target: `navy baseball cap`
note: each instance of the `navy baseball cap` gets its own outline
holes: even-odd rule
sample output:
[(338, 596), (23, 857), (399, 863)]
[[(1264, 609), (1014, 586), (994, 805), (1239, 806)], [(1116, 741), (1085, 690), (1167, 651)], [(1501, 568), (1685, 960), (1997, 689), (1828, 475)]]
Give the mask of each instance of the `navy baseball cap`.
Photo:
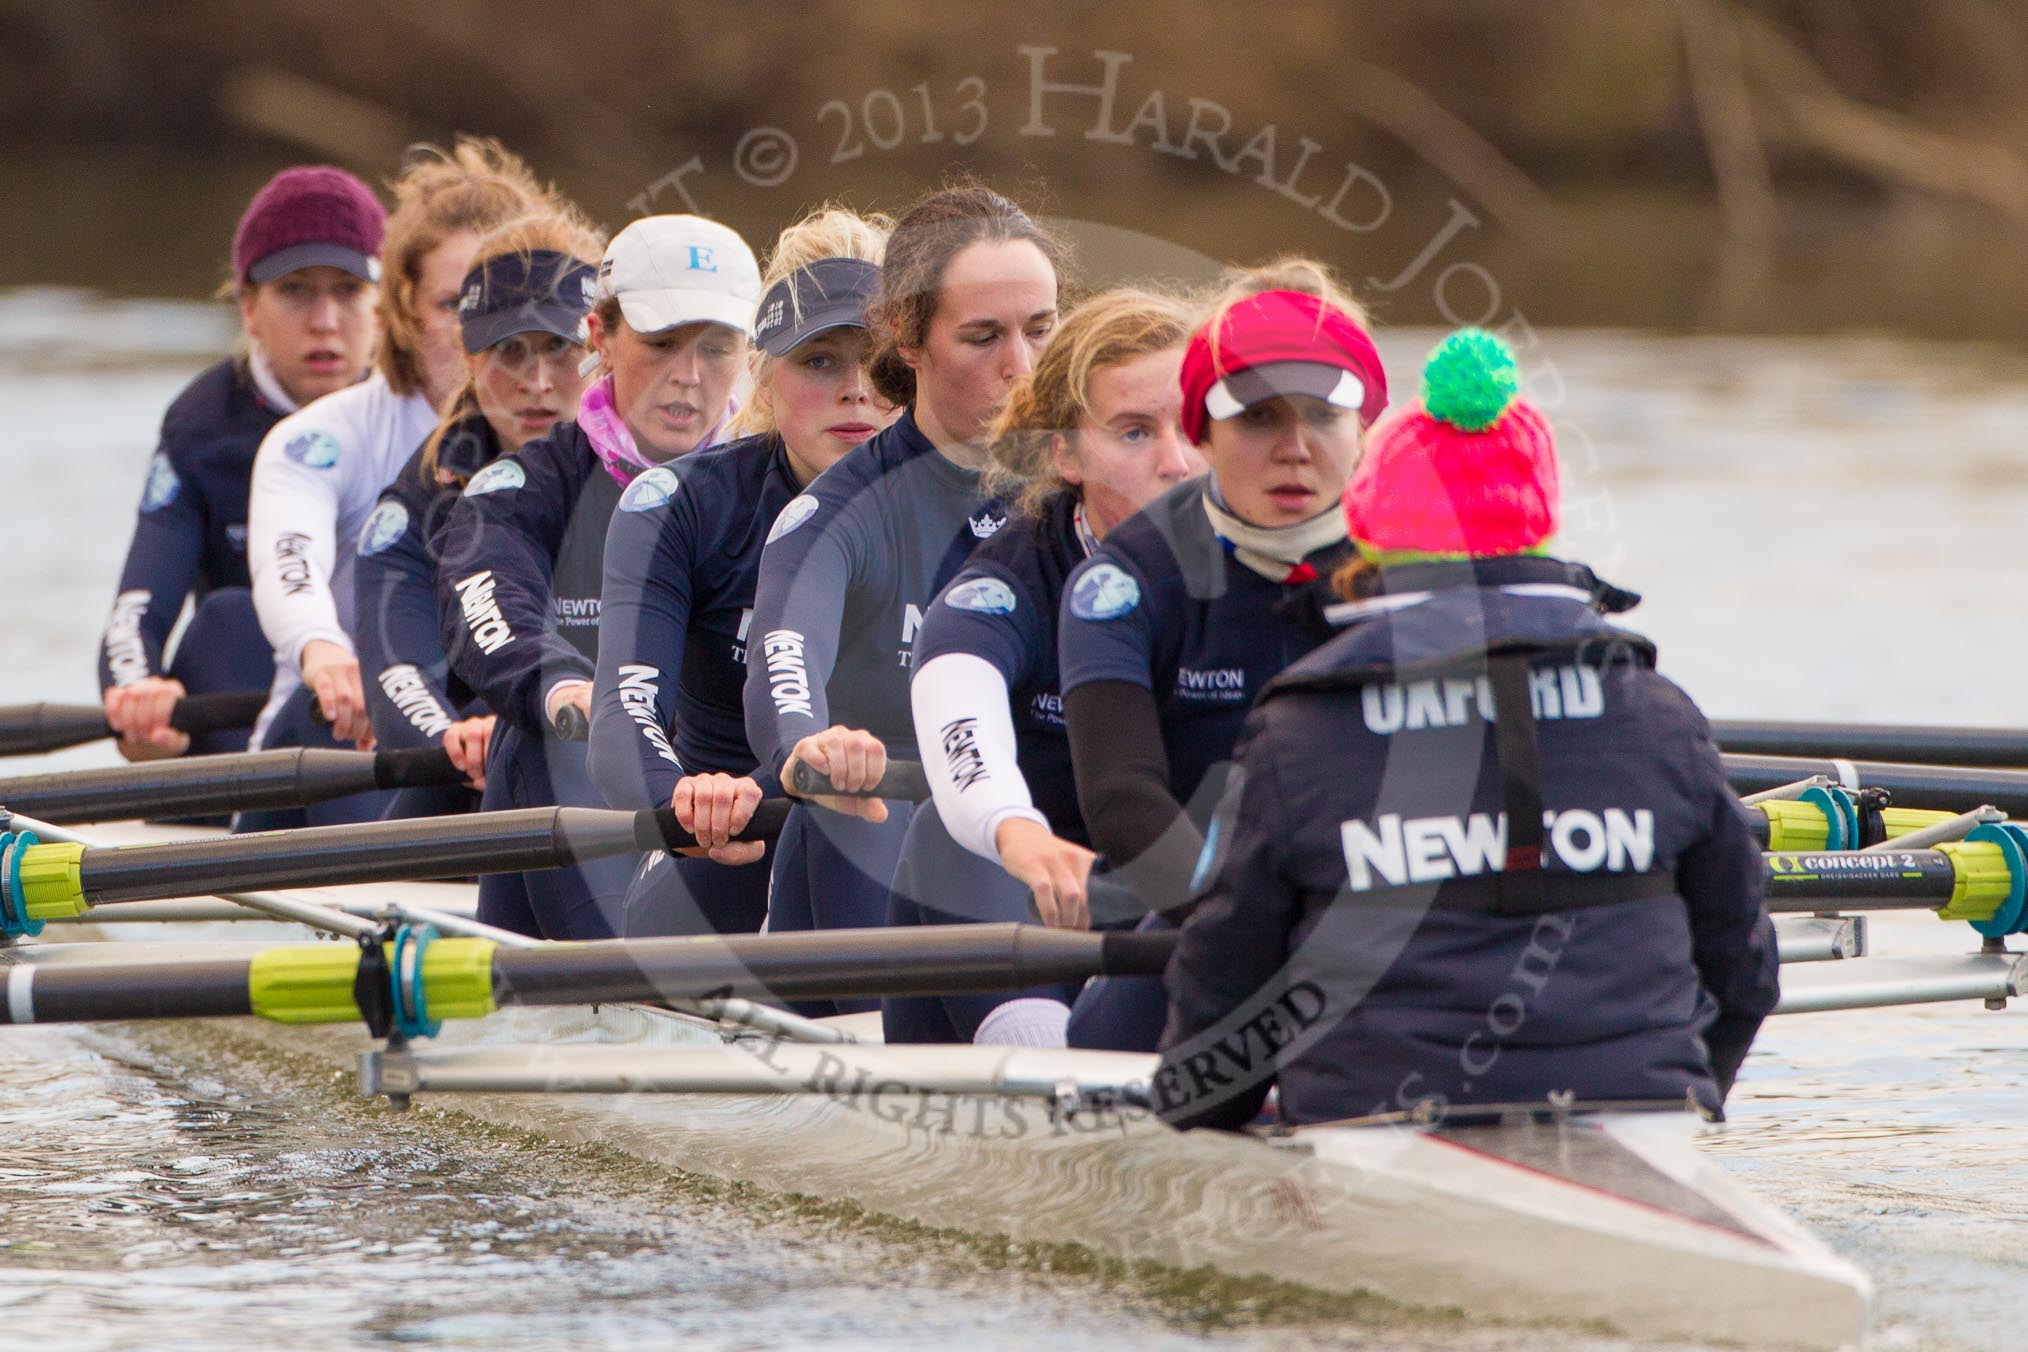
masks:
[(780, 357), (817, 334), (838, 327), (866, 327), (868, 308), (877, 294), (881, 275), (880, 266), (857, 258), (824, 258), (798, 270), (771, 288), (760, 304), (754, 327), (754, 340), (771, 356)]
[(582, 343), (584, 317), (592, 307), (596, 284), (596, 267), (567, 253), (550, 250), (505, 252), (482, 261), (467, 272), (459, 308), (464, 351), (475, 354), (521, 332), (543, 332)]

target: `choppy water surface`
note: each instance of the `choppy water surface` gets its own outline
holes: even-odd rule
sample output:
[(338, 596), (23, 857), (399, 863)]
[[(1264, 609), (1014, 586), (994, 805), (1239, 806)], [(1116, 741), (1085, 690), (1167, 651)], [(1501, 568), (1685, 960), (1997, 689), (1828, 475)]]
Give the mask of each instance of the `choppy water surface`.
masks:
[[(377, 1341), (537, 1348), (627, 1343), (720, 1346), (1614, 1347), (1561, 1335), (1412, 1324), (1354, 1304), (1320, 1308), (1256, 1288), (1140, 1284), (1053, 1270), (983, 1247), (775, 1204), (602, 1154), (503, 1135), (424, 1111), (401, 1117), (357, 1101), (339, 1078), (149, 1030), (0, 1030), (0, 1345), (263, 1348)], [(1881, 341), (1679, 340), (1570, 332), (1546, 336), (1529, 364), (1565, 444), (1570, 550), (1650, 597), (1632, 619), (1661, 643), (1664, 667), (1715, 715), (2028, 724), (2028, 628), (2010, 617), (2024, 581), (2022, 523), (2028, 521), (2028, 362), (1983, 349), (1912, 346)], [(1729, 1166), (1869, 1268), (1878, 1283), (1882, 1347), (2016, 1346), (2028, 1286), (2028, 1014), (1965, 1007), (1793, 1017), (1765, 1031), (1717, 1151)], [(223, 340), (215, 315), (193, 306), (99, 303), (75, 292), (0, 294), (0, 397), (13, 415), (0, 457), (0, 547), (8, 564), (8, 624), (0, 642), (0, 702), (91, 698), (93, 634), (109, 603), (155, 425), (169, 397)], [(1875, 951), (1953, 951), (1967, 932), (1903, 917), (1876, 925)], [(1396, 385), (1409, 388), (1424, 334), (1387, 346)], [(88, 747), (53, 763), (103, 763), (107, 750)]]

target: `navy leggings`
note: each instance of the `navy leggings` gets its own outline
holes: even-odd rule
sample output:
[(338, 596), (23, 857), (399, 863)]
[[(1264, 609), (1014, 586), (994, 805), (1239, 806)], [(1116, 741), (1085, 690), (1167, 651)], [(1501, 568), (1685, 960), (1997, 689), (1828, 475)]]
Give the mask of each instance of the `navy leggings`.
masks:
[(770, 873), (775, 858), (772, 845), (768, 854), (752, 865), (725, 866), (709, 860), (658, 852), (646, 856), (635, 873), (624, 900), (623, 936), (627, 938), (757, 933), (767, 917)]
[[(1087, 983), (1073, 1006), (1067, 1032), (1067, 1045), (1073, 1048), (1134, 1052), (1156, 1052), (1167, 1018), (1168, 1000), (1163, 978), (1154, 976), (1096, 977)], [(1174, 929), (1174, 925), (1155, 914), (1148, 914), (1136, 927), (1139, 932)]]
[[(886, 919), (893, 926), (994, 922), (1036, 922), (1029, 890), (995, 863), (965, 849), (950, 837), (933, 802), (917, 807), (904, 839)], [(890, 997), (881, 1002), (885, 1041), (892, 1043), (936, 1043), (971, 1042), (986, 1015), (1005, 1001), (1026, 997), (1050, 998), (1069, 1004), (1076, 994), (1076, 985), (1064, 983), (1013, 991), (935, 996)]]
[[(480, 879), (477, 918), (488, 924), (544, 939), (580, 941), (617, 937), (622, 905), (638, 855), (625, 854), (560, 868), (485, 875)], [(585, 744), (531, 736), (501, 720), (497, 725), (489, 750), (482, 811), (558, 806), (601, 807), (607, 805), (587, 775)]]
[[(889, 890), (912, 811), (911, 804), (889, 801), (889, 820), (878, 825), (807, 803), (799, 803), (790, 812), (777, 846), (767, 926), (770, 933), (817, 929), (882, 927), (887, 923)], [(880, 1006), (876, 999), (793, 1002), (792, 1009), (811, 1017), (872, 1011)]]
[[(397, 796), (393, 791), (372, 791), (297, 808), (272, 809), (240, 813), (234, 818), (233, 831), (246, 832), (366, 822), (382, 819)], [(333, 737), (327, 725), (312, 717), (314, 696), (308, 687), (298, 687), (282, 704), (265, 732), (263, 751), (297, 747), (355, 750), (351, 743), (341, 743)]]

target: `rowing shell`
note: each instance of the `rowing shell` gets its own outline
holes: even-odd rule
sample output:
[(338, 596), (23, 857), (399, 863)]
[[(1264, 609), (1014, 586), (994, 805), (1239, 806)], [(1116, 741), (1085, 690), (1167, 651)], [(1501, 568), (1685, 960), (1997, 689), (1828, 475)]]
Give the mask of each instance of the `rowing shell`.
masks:
[[(1303, 1128), (1279, 1137), (1175, 1131), (1142, 1111), (1100, 1099), (1065, 1113), (1084, 1085), (1146, 1080), (1154, 1059), (1113, 1053), (974, 1047), (886, 1048), (873, 1017), (841, 1021), (863, 1044), (787, 1044), (643, 1006), (512, 1010), (446, 1028), (423, 1049), (369, 1056), (369, 1070), (485, 1122), (611, 1149), (693, 1174), (857, 1205), (876, 1215), (1024, 1241), (1078, 1244), (1110, 1258), (1287, 1282), (1506, 1320), (1607, 1324), (1627, 1334), (1826, 1348), (1859, 1343), (1871, 1289), (1865, 1276), (1699, 1153), (1694, 1120), (1678, 1112), (1616, 1112), (1437, 1126), (1408, 1123)], [(245, 951), (302, 938), (295, 926), (261, 923), (180, 927), (181, 940), (163, 944), (160, 924), (66, 925), (63, 943), (30, 943), (0, 954), (0, 964), (167, 960)], [(351, 1067), (375, 1047), (362, 1030), (235, 1021), (176, 1024), (180, 1037), (252, 1039), (320, 1063)], [(391, 898), (447, 910), (470, 910), (472, 889), (422, 884), (305, 891), (326, 903)], [(144, 827), (93, 833), (124, 841), (163, 838)], [(657, 1080), (719, 1091), (659, 1093)], [(910, 1090), (911, 1078), (973, 1092)]]

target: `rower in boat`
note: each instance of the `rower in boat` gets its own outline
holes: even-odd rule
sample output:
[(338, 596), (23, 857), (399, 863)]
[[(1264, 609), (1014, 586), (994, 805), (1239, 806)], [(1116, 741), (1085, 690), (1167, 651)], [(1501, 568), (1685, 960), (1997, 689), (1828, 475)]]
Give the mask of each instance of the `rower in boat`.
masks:
[[(247, 561), (249, 479), (260, 442), (278, 421), (306, 403), (358, 381), (371, 360), (375, 330), (374, 311), (385, 211), (368, 186), (339, 168), (308, 166), (283, 170), (254, 195), (234, 231), (232, 297), (239, 303), (242, 350), (199, 374), (169, 406), (141, 497), (138, 518), (100, 650), (100, 681), (107, 723), (119, 735), (118, 750), (129, 761), (245, 750), (244, 729), (189, 736), (170, 727), (171, 710), (182, 695), (261, 689), (273, 678), (273, 657), (254, 615)], [(172, 657), (168, 640), (187, 599), (194, 597), (194, 610)]]
[[(1201, 842), (1247, 710), (1266, 683), (1328, 636), (1318, 599), (1325, 580), (1351, 553), (1338, 500), (1360, 455), (1365, 430), (1386, 405), (1386, 379), (1360, 309), (1319, 263), (1285, 260), (1238, 273), (1190, 341), (1181, 371), (1181, 423), (1211, 467), (1204, 480), (1174, 488), (1114, 531), (1068, 582), (1060, 621), (1059, 662), (1078, 800), (1095, 848), (1151, 913), (1145, 925), (1166, 926), (1161, 913), (1184, 905)], [(1071, 1046), (1152, 1052), (1161, 1033), (1167, 998), (1154, 977), (1091, 982), (1079, 996), (1068, 1031)]]
[[(907, 668), (920, 615), (975, 547), (1003, 526), (1007, 515), (982, 486), (985, 435), (1014, 381), (1027, 374), (1056, 323), (1059, 247), (1019, 206), (980, 185), (933, 192), (903, 213), (889, 241), (874, 315), (876, 395), (908, 409), (892, 426), (846, 454), (781, 511), (765, 542), (749, 638), (744, 706), (749, 741), (762, 769), (790, 785), (791, 762), (804, 762), (847, 791), (874, 787), (885, 770), (888, 748), (913, 755)], [(773, 931), (882, 925), (908, 808), (876, 799), (828, 795), (796, 806), (778, 842), (767, 925)], [(876, 1001), (846, 1001), (837, 1012), (871, 1010)]]
[[(888, 918), (891, 925), (1033, 920), (1075, 930), (1090, 925), (1085, 884), (1095, 857), (1076, 798), (1057, 676), (1057, 619), (1064, 581), (1115, 526), (1178, 482), (1204, 473), (1205, 461), (1181, 430), (1178, 373), (1194, 314), (1181, 299), (1144, 290), (1120, 289), (1085, 300), (1063, 322), (992, 428), (987, 483), (1014, 521), (980, 548), (928, 609), (916, 638), (911, 696), (917, 741), (935, 802), (917, 809), (905, 837)], [(882, 1004), (886, 1041), (1061, 1044), (1074, 988), (1053, 987), (1017, 993), (888, 998)]]
[[(452, 669), (499, 718), (489, 748), (483, 804), (487, 809), (605, 805), (587, 772), (585, 745), (596, 660), (605, 537), (623, 490), (646, 472), (721, 441), (738, 405), (735, 395), (760, 294), (759, 264), (737, 233), (703, 217), (663, 215), (637, 219), (613, 238), (601, 262), (587, 333), (601, 373), (582, 397), (578, 417), (479, 470), (450, 509), (440, 534), (436, 589), (439, 624)], [(480, 884), (479, 915), (485, 922), (526, 934), (576, 940), (615, 937), (634, 859), (622, 856), (568, 868), (489, 876)]]
[(466, 376), (434, 432), (383, 492), (357, 542), (353, 633), (366, 679), (364, 689), (377, 746), (390, 750), (441, 744), (472, 785), (403, 790), (390, 814), (405, 817), (476, 810), (494, 716), (471, 689), (449, 673), (437, 618), (435, 536), (458, 493), (485, 466), (576, 416), (583, 389), (584, 325), (605, 240), (573, 208), (514, 220), (484, 237), (461, 284), (460, 317)]
[[(554, 204), (523, 162), (494, 141), (465, 138), (450, 151), (415, 154), (393, 186), (397, 204), (388, 221), (383, 253), (382, 336), (372, 376), (291, 415), (269, 432), (255, 461), (249, 513), (249, 558), (255, 607), (275, 655), (271, 697), (250, 742), (255, 749), (373, 744), (354, 643), (345, 625), (353, 613), (353, 570), (357, 538), (380, 493), (438, 423), (437, 411), (456, 391), (465, 376), (458, 321), (459, 288), (481, 235), (511, 219)], [(388, 795), (368, 793), (291, 812), (242, 813), (235, 826), (243, 830), (371, 819), (385, 811)]]
[(741, 440), (649, 469), (631, 483), (608, 527), (588, 763), (591, 776), (611, 806), (628, 809), (672, 807), (682, 825), (708, 843), (692, 855), (649, 854), (627, 893), (624, 936), (756, 932), (766, 918), (770, 865), (761, 844), (728, 844), (763, 796), (780, 796), (773, 774), (757, 770), (745, 733), (742, 699), (747, 638), (763, 542), (779, 511), (840, 457), (890, 424), (899, 411), (873, 395), (865, 314), (877, 290), (889, 221), (829, 206), (784, 229), (771, 252), (756, 326), (753, 393), (734, 423)]
[(1202, 869), (1205, 884), (1167, 973), (1171, 999), (1160, 1088), (1167, 1117), (1179, 1125), (1236, 1125), (1251, 1119), (1274, 1084), (1283, 1121), (1306, 1124), (1419, 1107), (1576, 1100), (1696, 1100), (1716, 1113), (1778, 988), (1774, 930), (1762, 904), (1763, 861), (1700, 713), (1684, 693), (1653, 670), (1653, 646), (1599, 616), (1595, 592), (1542, 550), (1560, 518), (1558, 472), (1550, 427), (1520, 389), (1511, 353), (1492, 335), (1470, 330), (1448, 338), (1427, 364), (1421, 400), (1382, 424), (1344, 497), (1344, 516), (1362, 557), (1337, 574), (1349, 629), (1270, 683), (1251, 719)]

